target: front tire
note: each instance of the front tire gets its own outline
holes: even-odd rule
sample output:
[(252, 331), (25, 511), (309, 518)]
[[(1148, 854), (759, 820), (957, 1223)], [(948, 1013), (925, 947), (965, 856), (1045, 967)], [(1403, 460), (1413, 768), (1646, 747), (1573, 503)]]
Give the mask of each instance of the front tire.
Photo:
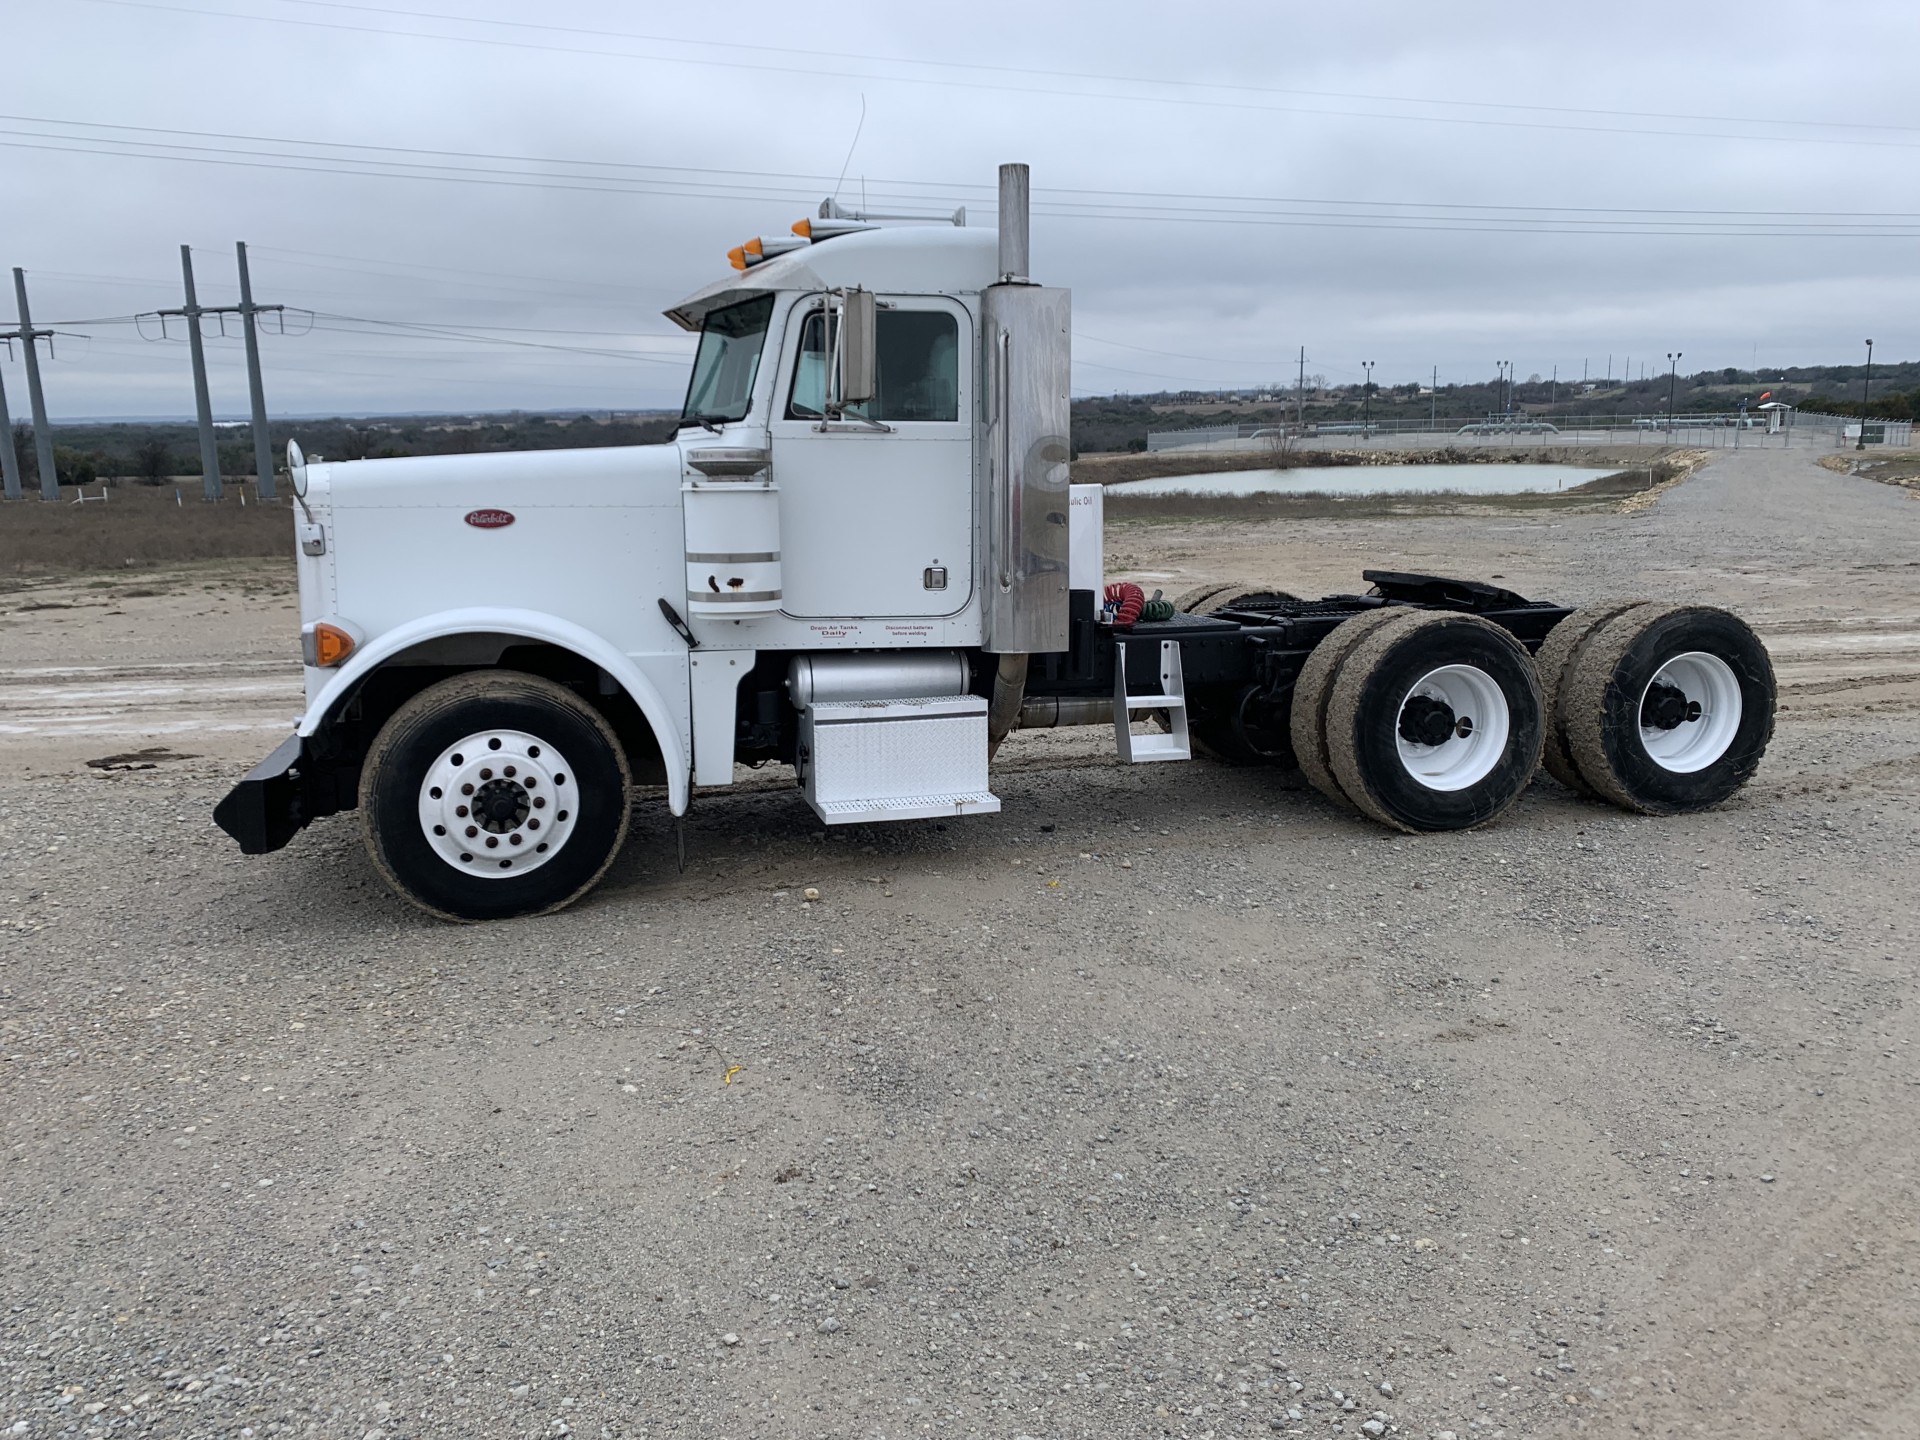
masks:
[(545, 913), (562, 908), (587, 893), (609, 867), (627, 836), (630, 776), (623, 751), (605, 718), (571, 692), (547, 679), (510, 671), (475, 671), (435, 684), (407, 701), (380, 730), (363, 766), (359, 795), (366, 840), (376, 866), (397, 893), (440, 919), (478, 921)]
[(1450, 831), (1473, 827), (1492, 820), (1519, 799), (1539, 765), (1542, 745), (1541, 693), (1530, 655), (1511, 634), (1482, 618), (1465, 614), (1427, 611), (1397, 625), (1382, 626), (1342, 662), (1328, 701), (1326, 727), (1329, 763), (1343, 791), (1359, 810), (1391, 828), (1412, 832)]

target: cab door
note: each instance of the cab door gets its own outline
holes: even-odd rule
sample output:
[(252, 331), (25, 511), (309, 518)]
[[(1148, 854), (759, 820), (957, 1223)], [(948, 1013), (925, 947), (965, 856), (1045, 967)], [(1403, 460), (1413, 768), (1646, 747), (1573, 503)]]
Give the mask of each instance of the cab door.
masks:
[(946, 617), (964, 608), (971, 597), (973, 564), (972, 319), (963, 305), (942, 296), (882, 296), (876, 318), (875, 396), (834, 421), (824, 417), (831, 322), (818, 296), (797, 302), (787, 328), (771, 431), (772, 475), (779, 492), (785, 614), (805, 619)]

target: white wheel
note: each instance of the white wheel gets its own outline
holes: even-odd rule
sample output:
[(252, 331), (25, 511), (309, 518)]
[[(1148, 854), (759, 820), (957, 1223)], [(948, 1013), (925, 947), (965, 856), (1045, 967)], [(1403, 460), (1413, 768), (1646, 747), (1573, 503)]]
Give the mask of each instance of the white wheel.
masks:
[(1463, 790), (1484, 780), (1506, 756), (1512, 722), (1505, 693), (1492, 676), (1474, 665), (1454, 664), (1435, 669), (1422, 676), (1401, 700), (1396, 725), (1397, 753), (1408, 774), (1423, 787), (1443, 792)]
[(1639, 736), (1647, 755), (1663, 769), (1684, 775), (1710, 767), (1729, 751), (1739, 730), (1744, 711), (1741, 686), (1731, 667), (1720, 656), (1703, 651), (1688, 651), (1666, 661), (1645, 687), (1639, 705)]
[(499, 729), (474, 732), (446, 748), (428, 768), (419, 788), (418, 817), (430, 848), (450, 866), (480, 879), (504, 879), (532, 872), (554, 859), (566, 844), (575, 824), (577, 778), (563, 755), (549, 742), (519, 730)]

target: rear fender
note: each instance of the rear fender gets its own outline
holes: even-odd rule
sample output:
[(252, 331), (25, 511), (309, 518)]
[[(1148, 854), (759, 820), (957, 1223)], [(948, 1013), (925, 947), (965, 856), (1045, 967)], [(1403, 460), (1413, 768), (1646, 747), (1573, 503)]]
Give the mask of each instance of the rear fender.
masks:
[[(540, 612), (478, 606), (426, 616), (381, 634), (355, 653), (327, 679), (301, 719), (297, 734), (309, 738), (327, 726), (367, 677), (393, 659), (426, 643), (464, 635), (496, 635), (547, 643), (575, 653), (613, 677), (646, 718), (659, 747), (666, 774), (671, 813), (679, 816), (687, 809), (689, 789), (687, 749), (675, 711), (654, 681), (628, 656), (586, 628)], [(685, 670), (684, 655), (677, 662)]]

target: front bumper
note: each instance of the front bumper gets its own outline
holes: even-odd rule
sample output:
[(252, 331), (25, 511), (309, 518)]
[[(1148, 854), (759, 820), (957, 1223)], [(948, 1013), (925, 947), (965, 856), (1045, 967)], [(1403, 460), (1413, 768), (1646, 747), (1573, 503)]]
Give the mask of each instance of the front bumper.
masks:
[(315, 806), (312, 800), (315, 779), (305, 738), (294, 734), (254, 767), (214, 809), (214, 821), (237, 842), (244, 854), (263, 854), (284, 847), (295, 834), (319, 814), (332, 812)]

